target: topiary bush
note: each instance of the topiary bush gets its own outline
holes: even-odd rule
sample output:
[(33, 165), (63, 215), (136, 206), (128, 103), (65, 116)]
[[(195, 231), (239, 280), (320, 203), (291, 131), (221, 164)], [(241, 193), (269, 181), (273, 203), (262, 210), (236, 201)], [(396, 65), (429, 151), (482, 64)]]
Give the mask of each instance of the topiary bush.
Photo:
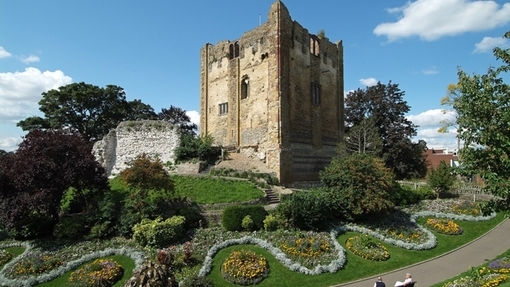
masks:
[(249, 231), (251, 231), (253, 229), (254, 223), (250, 215), (246, 215), (243, 219), (241, 224), (244, 230)]
[(267, 231), (273, 231), (277, 230), (278, 226), (278, 221), (276, 217), (270, 214), (268, 215), (267, 215), (263, 222), (264, 224), (264, 229)]
[(259, 205), (251, 205), (247, 206), (231, 206), (226, 208), (223, 213), (222, 218), (222, 225), (226, 230), (231, 231), (240, 231), (243, 229), (242, 222), (245, 217), (249, 214), (253, 222), (253, 229), (258, 230), (262, 229), (264, 225), (263, 222), (268, 213), (263, 206)]
[(174, 243), (184, 236), (185, 232), (184, 223), (186, 219), (182, 216), (174, 216), (163, 221), (161, 217), (159, 217), (153, 220), (148, 219), (144, 219), (133, 227), (133, 239), (141, 245), (155, 247), (165, 247)]

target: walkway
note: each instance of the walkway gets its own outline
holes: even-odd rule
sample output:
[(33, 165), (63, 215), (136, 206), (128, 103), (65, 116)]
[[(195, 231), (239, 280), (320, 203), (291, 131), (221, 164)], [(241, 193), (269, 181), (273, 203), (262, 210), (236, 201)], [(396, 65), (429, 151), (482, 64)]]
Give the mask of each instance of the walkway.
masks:
[[(413, 279), (417, 282), (415, 286), (426, 287), (449, 279), (469, 270), (471, 266), (477, 266), (490, 260), (510, 249), (510, 220), (506, 219), (493, 229), (476, 240), (465, 245), (451, 252), (429, 260), (410, 266), (383, 274), (380, 274), (388, 287), (392, 287), (397, 280), (402, 281), (405, 277), (405, 273), (411, 273)], [(334, 287), (373, 287), (375, 280), (376, 276), (352, 282), (336, 285)]]

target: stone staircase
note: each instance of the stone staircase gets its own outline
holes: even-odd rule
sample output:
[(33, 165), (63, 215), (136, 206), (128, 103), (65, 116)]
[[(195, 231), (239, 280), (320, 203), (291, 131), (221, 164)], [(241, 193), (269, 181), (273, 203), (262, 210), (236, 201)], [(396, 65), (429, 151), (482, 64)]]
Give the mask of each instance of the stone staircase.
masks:
[(280, 200), (278, 195), (271, 189), (267, 189), (266, 191), (265, 189), (266, 195), (266, 204), (268, 205), (272, 204), (276, 204), (280, 203)]

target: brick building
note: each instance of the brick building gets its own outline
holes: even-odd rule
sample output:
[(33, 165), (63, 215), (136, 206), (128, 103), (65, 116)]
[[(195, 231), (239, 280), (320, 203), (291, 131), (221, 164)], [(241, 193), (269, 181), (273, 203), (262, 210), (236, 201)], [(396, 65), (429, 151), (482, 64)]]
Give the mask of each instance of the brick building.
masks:
[(293, 20), (284, 4), (279, 0), (271, 5), (266, 22), (232, 41), (226, 40), (213, 45), (208, 43), (201, 48), (200, 127), (202, 135), (208, 133), (215, 138), (216, 144), (232, 148), (256, 157), (265, 162), (266, 166), (275, 172), (282, 184), (318, 180), (318, 172), (326, 166), (336, 154), (336, 146), (343, 136), (344, 127), (343, 74), (343, 47), (341, 41), (333, 43), (323, 36), (311, 34), (297, 22)]
[(447, 149), (438, 149), (428, 148), (426, 151), (426, 156), (427, 160), (429, 163), (429, 167), (436, 169), (439, 165), (442, 160), (444, 160), (448, 166), (455, 167), (459, 166), (458, 155), (456, 151), (450, 151)]

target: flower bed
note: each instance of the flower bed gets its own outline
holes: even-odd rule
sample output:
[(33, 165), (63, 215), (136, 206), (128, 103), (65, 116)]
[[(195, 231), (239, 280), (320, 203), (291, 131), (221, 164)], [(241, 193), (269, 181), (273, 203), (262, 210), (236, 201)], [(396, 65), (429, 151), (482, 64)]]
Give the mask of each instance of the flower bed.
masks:
[(358, 236), (350, 237), (346, 242), (346, 248), (356, 255), (360, 257), (368, 260), (377, 261), (384, 261), (389, 259), (390, 255), (385, 246), (377, 243), (370, 239), (368, 236), (364, 235), (365, 236)]
[(0, 266), (4, 265), (6, 263), (12, 258), (12, 254), (9, 252), (3, 249), (0, 249)]
[(225, 260), (221, 266), (221, 274), (226, 280), (234, 284), (243, 285), (254, 285), (259, 283), (269, 275), (269, 267), (266, 258), (252, 251), (244, 250), (238, 250), (231, 253), (229, 257)]
[(435, 231), (443, 234), (452, 235), (459, 235), (463, 233), (463, 230), (458, 224), (451, 220), (434, 218), (430, 218), (426, 220), (425, 226)]
[(63, 265), (64, 263), (61, 259), (57, 257), (53, 254), (48, 252), (40, 253), (31, 252), (25, 256), (14, 265), (13, 271), (16, 276), (38, 275), (41, 274), (46, 273), (53, 269)]
[(110, 259), (98, 259), (86, 265), (71, 273), (68, 286), (75, 287), (87, 286), (94, 287), (108, 287), (112, 286), (122, 277), (124, 270), (122, 266), (115, 261)]

